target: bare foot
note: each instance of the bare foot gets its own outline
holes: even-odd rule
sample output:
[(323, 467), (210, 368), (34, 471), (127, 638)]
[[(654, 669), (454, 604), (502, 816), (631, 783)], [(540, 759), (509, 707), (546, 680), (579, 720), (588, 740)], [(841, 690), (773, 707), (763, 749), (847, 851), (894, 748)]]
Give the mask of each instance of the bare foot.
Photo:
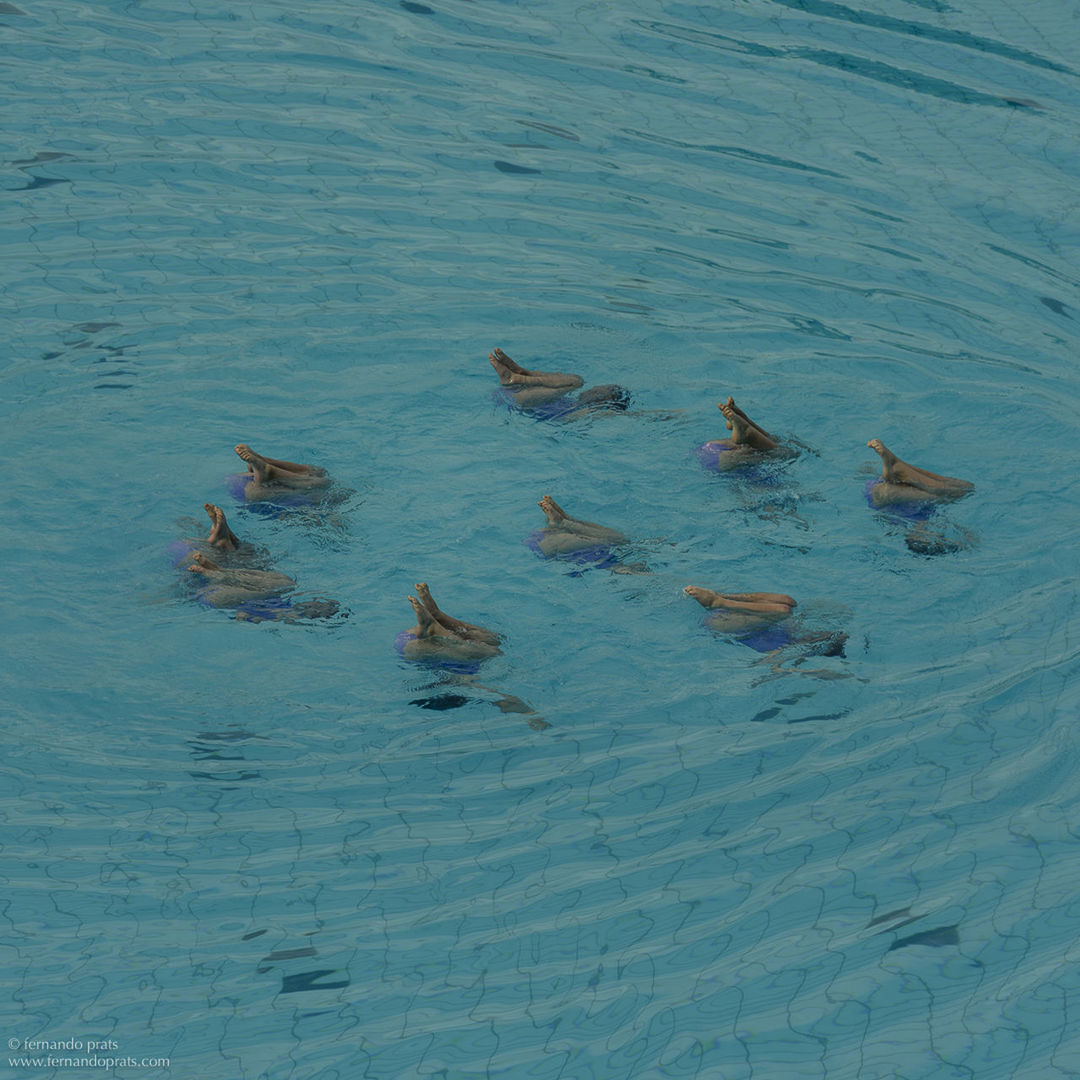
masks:
[(204, 509), (207, 513), (211, 522), (211, 530), (207, 538), (207, 543), (224, 551), (233, 551), (238, 548), (240, 541), (229, 527), (224, 513), (220, 507), (209, 503), (204, 503)]
[(530, 375), (534, 373), (523, 368), (514, 361), (499, 347), (495, 347), (489, 355), (489, 359), (496, 371), (501, 373), (504, 372), (508, 375)]
[(558, 506), (550, 495), (544, 495), (537, 505), (544, 513), (547, 519), (547, 523), (548, 527), (559, 527), (569, 520), (568, 516), (562, 508)]
[(726, 402), (717, 405), (725, 419), (726, 426), (732, 433), (732, 444), (760, 450), (771, 450), (779, 446), (778, 441), (757, 425), (735, 404), (733, 398), (729, 396)]
[(200, 552), (194, 552), (192, 555), (192, 565), (187, 568), (191, 572), (205, 575), (217, 571), (221, 571), (221, 567)]
[(775, 438), (748, 417), (746, 413), (736, 404), (732, 396), (729, 395), (727, 401), (718, 407), (722, 410), (726, 407), (738, 414), (745, 422), (752, 425), (758, 429), (762, 434), (771, 439)]
[(440, 636), (440, 630), (445, 635), (445, 628), (440, 626), (416, 597), (410, 595), (408, 599), (417, 617), (417, 625), (413, 632), (415, 637), (419, 639), (427, 637)]

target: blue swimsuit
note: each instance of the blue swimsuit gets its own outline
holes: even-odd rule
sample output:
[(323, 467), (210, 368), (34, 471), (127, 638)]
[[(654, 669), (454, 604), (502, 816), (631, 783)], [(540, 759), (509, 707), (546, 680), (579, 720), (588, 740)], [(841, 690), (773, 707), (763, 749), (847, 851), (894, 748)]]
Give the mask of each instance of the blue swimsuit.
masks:
[(756, 629), (742, 636), (736, 636), (735, 640), (761, 653), (767, 653), (783, 647), (792, 643), (793, 639), (788, 628), (783, 623), (778, 623)]
[[(524, 544), (543, 558), (549, 558), (584, 566), (590, 566), (600, 569), (608, 569), (620, 565), (619, 559), (614, 555), (610, 546), (599, 544), (563, 553), (547, 554), (541, 549), (540, 542), (545, 530), (537, 530), (524, 539)], [(571, 576), (580, 576), (580, 571), (571, 574)]]

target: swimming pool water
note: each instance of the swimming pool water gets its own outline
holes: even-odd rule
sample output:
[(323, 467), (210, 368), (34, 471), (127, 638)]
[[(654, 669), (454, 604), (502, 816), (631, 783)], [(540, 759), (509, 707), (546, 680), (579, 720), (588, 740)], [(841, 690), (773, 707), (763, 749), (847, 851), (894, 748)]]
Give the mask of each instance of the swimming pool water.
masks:
[[(4, 578), (4, 1001), (13, 1076), (74, 1076), (76, 1066), (28, 1063), (27, 1039), (115, 1042), (116, 1076), (347, 1077), (1062, 1078), (1077, 1075), (1077, 671), (1077, 28), (1059, 4), (786, 0), (731, 4), (281, 3), (0, 4), (9, 86), (0, 178), (9, 341), (1, 403), (8, 464)], [(242, 622), (198, 605), (168, 545), (205, 532), (208, 500), (305, 595), (336, 599), (348, 616), (296, 624)], [(847, 633), (846, 657), (763, 654), (708, 631), (685, 585), (794, 594), (803, 631)], [(975, 492), (933, 518), (963, 549), (926, 557), (904, 543), (910, 523), (866, 506), (874, 436), (916, 465), (975, 482)], [(555, 423), (500, 408), (486, 354), (497, 344), (521, 363), (629, 388), (630, 411)], [(419, 580), (450, 613), (504, 633), (503, 652), (469, 680), (403, 662), (393, 647)], [(236, 502), (225, 487), (242, 441), (269, 455), (325, 465), (337, 485), (330, 504), (275, 516)], [(547, 492), (572, 514), (623, 531), (630, 574), (540, 558), (526, 546)], [(759, 472), (717, 475), (701, 467), (694, 449), (726, 433), (716, 403), (729, 395), (800, 452)]]

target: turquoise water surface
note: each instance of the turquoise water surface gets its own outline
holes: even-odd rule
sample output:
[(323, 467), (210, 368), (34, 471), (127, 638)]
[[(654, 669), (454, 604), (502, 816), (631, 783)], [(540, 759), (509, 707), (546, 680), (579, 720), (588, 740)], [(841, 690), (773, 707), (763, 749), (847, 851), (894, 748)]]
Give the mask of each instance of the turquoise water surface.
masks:
[[(0, 918), (10, 1075), (24, 1077), (398, 1078), (403, 1077), (1039, 1080), (1080, 1076), (1077, 543), (1080, 26), (1069, 4), (991, 0), (741, 0), (721, 3), (279, 2), (0, 3), (7, 95), (2, 145), (5, 462), (3, 889)], [(203, 605), (169, 545), (207, 533), (206, 501), (305, 595), (341, 605), (334, 618), (254, 622)], [(684, 585), (795, 595), (800, 634), (847, 634), (844, 656), (757, 650), (708, 630)], [(875, 436), (915, 465), (974, 482), (975, 492), (934, 515), (948, 552), (909, 547), (910, 522), (866, 505)], [(630, 410), (547, 421), (500, 406), (487, 355), (497, 345), (523, 364), (629, 388)], [(393, 648), (422, 580), (449, 613), (503, 633), (502, 653), (470, 675), (407, 663)], [(234, 444), (330, 470), (330, 497), (282, 511), (233, 499)], [(621, 570), (541, 558), (527, 546), (542, 496), (627, 535)], [(798, 452), (761, 469), (718, 475), (701, 467), (694, 448), (726, 433), (716, 403), (729, 395)], [(93, 1042), (122, 1064), (75, 1065)]]

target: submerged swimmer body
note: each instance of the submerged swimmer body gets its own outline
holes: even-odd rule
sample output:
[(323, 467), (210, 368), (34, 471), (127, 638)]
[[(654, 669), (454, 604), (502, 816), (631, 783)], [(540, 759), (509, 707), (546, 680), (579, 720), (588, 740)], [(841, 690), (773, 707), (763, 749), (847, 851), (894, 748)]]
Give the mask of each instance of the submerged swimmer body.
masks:
[[(412, 630), (403, 632), (398, 637), (398, 649), (405, 658), (420, 661), (443, 669), (442, 681), (435, 686), (453, 685), (457, 689), (476, 688), (496, 695), (495, 705), (501, 712), (526, 715), (529, 726), (536, 730), (543, 730), (551, 725), (520, 697), (478, 683), (472, 678), (483, 660), (501, 653), (499, 646), (502, 636), (485, 628), (455, 618), (442, 611), (433, 599), (427, 583), (415, 583), (416, 597), (409, 598), (417, 617), (417, 626)], [(441, 710), (460, 707), (474, 700), (463, 693), (441, 693), (433, 696), (416, 699), (410, 703), (425, 708)]]
[(627, 539), (622, 533), (598, 524), (571, 518), (549, 495), (545, 495), (537, 504), (544, 513), (548, 526), (531, 534), (525, 541), (526, 545), (546, 558), (564, 558), (574, 562), (595, 563), (602, 567), (614, 567), (619, 564), (611, 548), (628, 543)]
[(788, 595), (768, 592), (740, 593), (723, 593), (697, 586), (687, 586), (682, 590), (710, 612), (705, 621), (709, 629), (728, 635), (758, 652), (769, 653), (789, 645), (809, 646), (804, 653), (827, 656), (843, 656), (847, 635), (841, 632), (823, 632), (796, 634), (796, 629), (789, 620), (798, 602)]
[(251, 502), (280, 500), (283, 495), (303, 498), (304, 494), (329, 487), (331, 481), (326, 471), (320, 467), (264, 457), (258, 454), (245, 444), (238, 444), (234, 449), (236, 453), (247, 465), (247, 473), (236, 478), (236, 484), (229, 483), (237, 497)]
[(971, 547), (976, 540), (968, 530), (955, 527), (950, 528), (951, 536), (927, 523), (941, 504), (960, 499), (975, 489), (971, 482), (930, 472), (911, 465), (898, 458), (878, 439), (872, 439), (866, 445), (878, 454), (882, 462), (882, 477), (867, 486), (867, 500), (873, 508), (890, 511), (913, 524), (904, 537), (907, 545), (914, 554), (925, 555), (949, 554)]
[(725, 471), (759, 458), (761, 452), (775, 451), (781, 447), (780, 441), (751, 420), (742, 409), (737, 406), (730, 395), (726, 402), (719, 403), (718, 407), (725, 419), (725, 425), (731, 433), (730, 437), (725, 439), (709, 440), (698, 449), (698, 457), (706, 467), (719, 471)]
[(200, 594), (212, 607), (236, 607), (238, 601), (278, 596), (295, 588), (296, 583), (293, 578), (275, 571), (244, 568), (227, 568), (216, 563), (197, 551), (192, 557), (192, 563), (188, 568), (189, 572), (198, 575), (206, 580), (207, 584)]
[(405, 659), (428, 662), (440, 666), (463, 667), (474, 671), (479, 662), (499, 654), (500, 636), (489, 630), (448, 616), (440, 610), (431, 597), (428, 587), (424, 582), (415, 586), (419, 597), (408, 597), (417, 619), (416, 628), (399, 634), (396, 645)]
[(600, 546), (610, 547), (626, 543), (627, 539), (622, 533), (595, 523), (572, 518), (547, 494), (537, 504), (544, 513), (547, 521), (547, 527), (539, 532), (538, 548), (546, 557), (570, 553)]
[(535, 413), (542, 418), (552, 419), (569, 417), (597, 410), (625, 411), (629, 405), (629, 393), (622, 387), (612, 384), (593, 387), (583, 391), (575, 397), (568, 395), (584, 386), (584, 380), (576, 374), (538, 371), (521, 367), (497, 346), (489, 356), (489, 360), (499, 378), (504, 398), (514, 407)]
[(203, 578), (205, 583), (198, 591), (199, 601), (208, 607), (237, 609), (237, 618), (250, 621), (294, 621), (298, 619), (326, 618), (338, 614), (339, 606), (335, 601), (323, 600), (292, 601), (284, 597), (297, 587), (294, 579), (279, 572), (261, 569), (223, 567), (200, 552), (194, 552), (188, 571)]

